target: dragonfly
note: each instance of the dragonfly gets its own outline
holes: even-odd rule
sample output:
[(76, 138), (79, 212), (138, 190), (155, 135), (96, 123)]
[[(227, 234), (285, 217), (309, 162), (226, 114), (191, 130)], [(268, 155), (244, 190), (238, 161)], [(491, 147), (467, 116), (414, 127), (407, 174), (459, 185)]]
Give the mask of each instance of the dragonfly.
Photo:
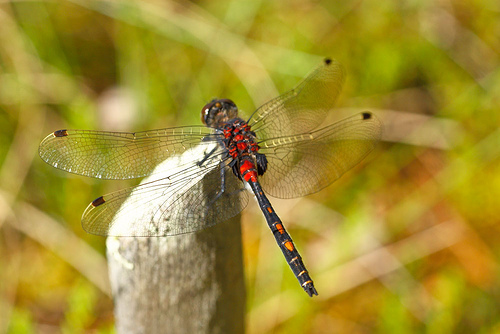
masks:
[[(201, 109), (201, 118), (203, 125), (178, 127), (138, 132), (114, 132), (83, 130), (58, 130), (48, 135), (39, 145), (39, 156), (53, 167), (75, 174), (102, 179), (134, 179), (158, 173), (157, 179), (99, 197), (89, 204), (82, 216), (82, 227), (89, 233), (104, 236), (163, 237), (195, 232), (227, 220), (241, 212), (247, 206), (250, 191), (254, 195), (269, 227), (290, 268), (304, 290), (310, 297), (318, 294), (313, 282), (293, 241), (267, 197), (288, 198), (302, 197), (319, 191), (332, 183), (357, 164), (373, 150), (381, 134), (381, 122), (370, 112), (362, 112), (326, 126), (321, 126), (337, 100), (345, 79), (345, 72), (341, 64), (328, 57), (293, 89), (271, 100), (255, 110), (247, 120), (240, 117), (235, 103), (229, 99), (214, 99)], [(175, 162), (157, 168), (167, 161)]]

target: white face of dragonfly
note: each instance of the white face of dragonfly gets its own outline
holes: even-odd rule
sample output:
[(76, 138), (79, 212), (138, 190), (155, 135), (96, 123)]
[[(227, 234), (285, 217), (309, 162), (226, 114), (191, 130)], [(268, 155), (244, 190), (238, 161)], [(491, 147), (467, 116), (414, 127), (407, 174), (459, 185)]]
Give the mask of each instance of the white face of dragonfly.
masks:
[(203, 107), (201, 113), (201, 119), (203, 123), (208, 127), (215, 128), (221, 128), (223, 124), (234, 118), (238, 117), (238, 108), (232, 100), (228, 99), (214, 99)]

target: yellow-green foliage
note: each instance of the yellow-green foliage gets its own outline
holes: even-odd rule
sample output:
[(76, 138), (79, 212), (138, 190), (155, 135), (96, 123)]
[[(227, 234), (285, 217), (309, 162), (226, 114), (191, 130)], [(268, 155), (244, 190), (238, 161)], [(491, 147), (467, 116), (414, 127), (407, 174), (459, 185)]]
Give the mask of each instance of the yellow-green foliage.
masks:
[(500, 329), (499, 255), (500, 217), (500, 7), (497, 1), (223, 1), (134, 1), (78, 0), (74, 1), (1, 1), (0, 6), (0, 332), (10, 333), (93, 332), (113, 332), (113, 306), (105, 282), (104, 238), (87, 235), (80, 227), (80, 216), (87, 204), (101, 194), (123, 187), (124, 183), (92, 180), (60, 172), (43, 163), (36, 153), (40, 140), (51, 131), (64, 128), (136, 131), (180, 125), (198, 124), (201, 107), (213, 97), (230, 98), (248, 115), (263, 102), (292, 87), (327, 55), (343, 63), (349, 75), (332, 121), (358, 109), (374, 111), (385, 124), (383, 143), (359, 166), (322, 192), (299, 200), (273, 202), (303, 256), (320, 295), (310, 300), (298, 286), (255, 207), (243, 214), (248, 307), (247, 324), (249, 333), (492, 333)]

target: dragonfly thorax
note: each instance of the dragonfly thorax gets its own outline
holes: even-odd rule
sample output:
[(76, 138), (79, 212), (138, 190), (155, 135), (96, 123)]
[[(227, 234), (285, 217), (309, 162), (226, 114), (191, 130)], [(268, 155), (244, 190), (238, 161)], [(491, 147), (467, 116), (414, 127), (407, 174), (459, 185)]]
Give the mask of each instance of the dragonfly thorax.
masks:
[(257, 143), (257, 139), (255, 134), (244, 120), (237, 118), (231, 120), (223, 125), (222, 130), (221, 128), (224, 138), (224, 143), (228, 151), (228, 153), (233, 159), (232, 165), (234, 173), (241, 178), (241, 170), (240, 166), (246, 161), (249, 169), (248, 163), (252, 164), (251, 168), (255, 169), (258, 175), (263, 175), (267, 168), (267, 159), (264, 154), (258, 153), (259, 147)]
[(222, 129), (226, 146), (229, 151), (229, 155), (235, 159), (244, 155), (248, 155), (253, 153), (257, 153), (259, 146), (258, 146), (255, 134), (250, 128), (250, 127), (244, 120), (237, 118), (232, 120), (231, 120), (223, 125)]

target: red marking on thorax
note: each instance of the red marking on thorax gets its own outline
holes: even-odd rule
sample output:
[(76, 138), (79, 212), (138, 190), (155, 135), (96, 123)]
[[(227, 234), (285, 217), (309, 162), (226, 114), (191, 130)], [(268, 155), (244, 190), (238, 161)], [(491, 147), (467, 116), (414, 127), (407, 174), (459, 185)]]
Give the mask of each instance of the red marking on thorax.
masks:
[(228, 140), (227, 143), (227, 147), (232, 157), (235, 158), (245, 153), (253, 153), (258, 151), (259, 147), (257, 143), (254, 135), (251, 131), (250, 127), (245, 121), (240, 120), (233, 123), (228, 123), (224, 126), (223, 133), (224, 137)]
[(226, 143), (229, 155), (236, 160), (240, 160), (241, 164), (239, 170), (240, 174), (245, 181), (257, 181), (257, 169), (255, 163), (250, 159), (247, 158), (241, 159), (246, 156), (254, 157), (254, 154), (260, 149), (256, 141), (255, 135), (251, 130), (250, 126), (243, 120), (239, 119), (239, 120), (232, 121), (225, 124), (223, 130), (223, 134), (226, 139)]

